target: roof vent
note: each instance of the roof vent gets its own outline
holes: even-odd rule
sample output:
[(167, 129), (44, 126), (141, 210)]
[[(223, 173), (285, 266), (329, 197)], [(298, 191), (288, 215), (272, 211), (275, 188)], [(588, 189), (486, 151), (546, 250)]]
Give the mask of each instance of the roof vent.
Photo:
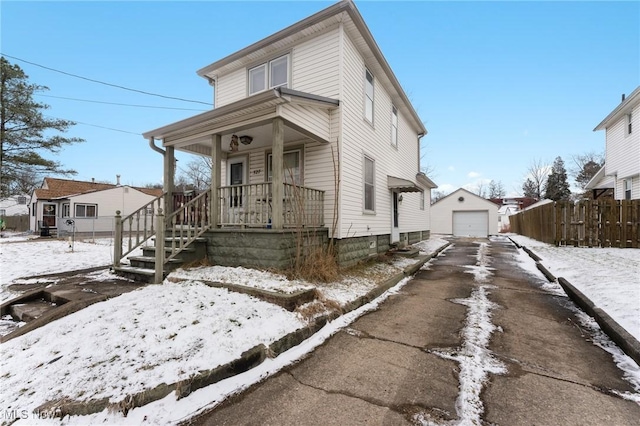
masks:
[(621, 101), (624, 102), (625, 98), (625, 94), (623, 93), (621, 97)]

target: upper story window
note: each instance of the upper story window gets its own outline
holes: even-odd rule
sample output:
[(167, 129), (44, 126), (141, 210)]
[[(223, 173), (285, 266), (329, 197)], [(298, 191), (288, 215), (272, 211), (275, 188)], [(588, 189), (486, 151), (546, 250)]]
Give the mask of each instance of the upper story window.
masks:
[(627, 113), (627, 126), (626, 131), (627, 129), (627, 134), (631, 134), (632, 132), (632, 115), (631, 111), (628, 115)]
[(365, 117), (369, 122), (373, 123), (374, 103), (374, 77), (368, 69), (365, 69), (365, 107), (364, 114), (365, 112)]
[(392, 105), (391, 126), (391, 144), (393, 147), (397, 147), (398, 139), (398, 112), (396, 107)]
[(273, 88), (281, 86), (288, 86), (289, 76), (289, 55), (285, 55), (268, 62), (249, 69), (249, 96), (265, 90), (268, 88)]
[(93, 217), (93, 218), (97, 217), (97, 205), (93, 204), (75, 204), (75, 217), (80, 218), (86, 218)]
[(17, 203), (21, 205), (25, 205), (27, 204), (27, 200), (25, 196), (19, 196), (17, 200)]

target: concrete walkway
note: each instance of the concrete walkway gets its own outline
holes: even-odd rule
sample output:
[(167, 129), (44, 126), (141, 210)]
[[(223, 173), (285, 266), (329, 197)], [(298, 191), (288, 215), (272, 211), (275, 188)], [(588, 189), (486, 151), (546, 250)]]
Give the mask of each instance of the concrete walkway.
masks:
[[(552, 295), (540, 289), (542, 281), (519, 268), (513, 258), (517, 248), (507, 240), (470, 240), (456, 239), (450, 248), (432, 262), (429, 269), (418, 272), (399, 294), (391, 297), (376, 311), (364, 316), (334, 336), (305, 359), (209, 412), (191, 420), (188, 425), (343, 425), (376, 424), (384, 425), (423, 424), (571, 425), (640, 425), (640, 405), (622, 398), (615, 392), (634, 392), (608, 353), (594, 345), (575, 317), (568, 298)], [(481, 291), (486, 297), (491, 321), (496, 327), (486, 347), (473, 346), (469, 352), (469, 331), (481, 335), (483, 330), (468, 327), (470, 305), (460, 302)], [(478, 353), (481, 362), (488, 363), (485, 382), (477, 381), (479, 396), (469, 384), (468, 367)], [(507, 371), (496, 375), (498, 363)], [(489, 273), (482, 281), (482, 272)]]

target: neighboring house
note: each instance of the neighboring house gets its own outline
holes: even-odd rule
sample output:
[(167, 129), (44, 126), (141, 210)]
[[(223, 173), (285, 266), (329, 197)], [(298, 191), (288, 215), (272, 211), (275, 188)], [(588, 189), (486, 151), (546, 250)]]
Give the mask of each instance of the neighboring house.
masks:
[(510, 228), (510, 223), (509, 216), (510, 216), (528, 207), (536, 202), (536, 199), (529, 197), (506, 197), (502, 198), (490, 198), (489, 200), (499, 206), (498, 213), (498, 232), (508, 232)]
[(615, 200), (625, 200), (640, 199), (640, 85), (627, 98), (623, 94), (621, 102), (593, 131), (605, 130), (605, 164), (596, 174), (586, 186), (586, 190), (591, 190), (594, 198), (613, 195)]
[(29, 196), (23, 194), (21, 195), (16, 195), (0, 199), (0, 231), (5, 230), (20, 231), (18, 232), (26, 231), (28, 226), (28, 215), (29, 211), (28, 204)]
[[(282, 230), (304, 228), (322, 239), (333, 238), (338, 247), (338, 259), (341, 264), (350, 264), (394, 246), (416, 242), (429, 236), (430, 189), (437, 187), (420, 169), (420, 140), (427, 131), (352, 1), (342, 1), (199, 70), (198, 74), (213, 87), (215, 109), (144, 133), (152, 148), (164, 155), (165, 193), (174, 194), (174, 150), (210, 157), (213, 165), (212, 186), (206, 193), (206, 210), (215, 212), (203, 225), (209, 244), (208, 259), (215, 264), (254, 266), (279, 266), (291, 264), (291, 250), (284, 241), (291, 233)], [(262, 241), (271, 241), (268, 252), (247, 254)], [(171, 210), (172, 203), (165, 200), (167, 218), (179, 213)], [(232, 248), (221, 237), (233, 233)], [(280, 235), (280, 242), (273, 243), (273, 235)], [(163, 150), (154, 144), (161, 140)]]
[(509, 232), (510, 228), (510, 221), (509, 216), (510, 216), (520, 211), (518, 205), (514, 204), (506, 204), (498, 207), (498, 232)]
[(28, 203), (29, 199), (28, 195), (22, 194), (24, 195), (16, 195), (0, 199), (0, 216), (5, 217), (23, 215), (28, 215), (29, 211)]
[(498, 211), (498, 206), (494, 203), (464, 189), (460, 188), (439, 200), (431, 206), (431, 232), (439, 234), (448, 234), (463, 237), (486, 237), (499, 232)]
[(51, 233), (61, 235), (74, 231), (80, 233), (112, 233), (114, 229), (114, 218), (118, 210), (122, 215), (126, 215), (140, 208), (162, 194), (161, 189), (136, 188), (120, 184), (118, 175), (118, 182), (114, 184), (61, 179), (46, 177), (40, 188), (34, 190), (30, 203), (30, 228), (33, 232), (44, 233)]

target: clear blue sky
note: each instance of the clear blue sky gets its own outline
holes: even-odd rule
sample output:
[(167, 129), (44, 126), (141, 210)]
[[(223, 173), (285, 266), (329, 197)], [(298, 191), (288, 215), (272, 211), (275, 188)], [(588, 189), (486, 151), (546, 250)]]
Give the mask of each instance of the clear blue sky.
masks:
[[(359, 11), (430, 133), (423, 139), (424, 165), (433, 170), (430, 176), (446, 194), (462, 186), (472, 190), (478, 182), (501, 181), (510, 196), (520, 192), (527, 170), (535, 159), (552, 162), (559, 155), (569, 168), (573, 155), (604, 151), (605, 135), (592, 129), (619, 104), (622, 92), (628, 94), (640, 84), (640, 2), (409, 2), (355, 1)], [(225, 2), (209, 1), (187, 2), (19, 2), (1, 1), (1, 53), (88, 78), (159, 94), (211, 103), (213, 91), (206, 81), (196, 75), (196, 70), (292, 24), (328, 6), (334, 2)], [(123, 184), (140, 185), (162, 182), (162, 157), (150, 149), (140, 133), (194, 115), (199, 111), (139, 108), (80, 102), (41, 96), (36, 99), (52, 106), (46, 114), (87, 124), (75, 125), (67, 135), (82, 137), (87, 142), (65, 148), (55, 159), (79, 172), (75, 179), (111, 181), (120, 173)], [(204, 105), (152, 97), (85, 81), (9, 58), (24, 69), (31, 81), (51, 88), (47, 95), (110, 102), (180, 108), (207, 109)], [(92, 125), (128, 131), (133, 134), (104, 129)], [(179, 168), (191, 158), (179, 157)]]

